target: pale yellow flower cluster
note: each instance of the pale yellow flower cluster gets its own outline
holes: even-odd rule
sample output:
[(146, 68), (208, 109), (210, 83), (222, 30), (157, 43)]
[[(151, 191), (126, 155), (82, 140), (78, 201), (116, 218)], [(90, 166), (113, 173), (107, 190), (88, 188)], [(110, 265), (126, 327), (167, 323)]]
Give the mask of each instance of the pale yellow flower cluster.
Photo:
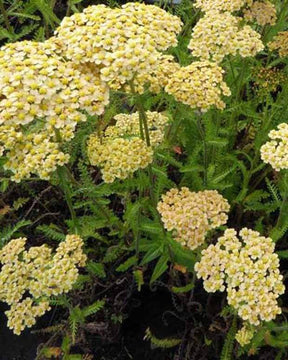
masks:
[(201, 10), (205, 12), (213, 9), (219, 11), (227, 11), (232, 12), (240, 10), (243, 6), (251, 4), (253, 0), (196, 0), (194, 6), (201, 9)]
[(268, 46), (270, 50), (278, 50), (280, 57), (284, 57), (288, 56), (288, 31), (282, 31), (284, 32), (279, 32), (269, 44), (268, 42)]
[(184, 246), (188, 246), (191, 250), (195, 249), (204, 243), (206, 234), (209, 230), (216, 228), (226, 223), (227, 219), (226, 211), (228, 212), (230, 207), (226, 199), (215, 190), (208, 190), (197, 192), (192, 192), (186, 187), (182, 187), (180, 190), (173, 188), (164, 195), (162, 195), (162, 201), (159, 202), (157, 208), (166, 229), (173, 232), (173, 237)]
[(5, 312), (8, 318), (8, 326), (15, 334), (19, 335), (26, 327), (30, 327), (35, 324), (36, 318), (42, 315), (50, 309), (49, 304), (49, 297), (68, 292), (72, 287), (78, 277), (78, 271), (77, 266), (84, 266), (86, 261), (86, 256), (82, 251), (83, 241), (78, 235), (67, 235), (65, 241), (60, 244), (53, 255), (51, 249), (46, 245), (35, 247), (25, 250), (26, 238), (20, 238), (10, 241), (0, 252), (0, 261), (2, 265), (0, 276), (0, 299), (11, 306), (9, 310)]
[(153, 160), (153, 149), (162, 143), (164, 138), (165, 130), (169, 120), (168, 117), (160, 113), (147, 111), (145, 114), (147, 122), (151, 146), (147, 146), (145, 141), (140, 138), (139, 113), (127, 114), (119, 114), (114, 117), (116, 121), (115, 125), (106, 128), (101, 138), (97, 133), (90, 135), (87, 145), (87, 152), (91, 165), (100, 167), (102, 172), (104, 182), (109, 183), (113, 182), (116, 178), (125, 179), (139, 169), (147, 167)]
[(235, 337), (236, 341), (242, 346), (249, 344), (253, 337), (255, 333), (255, 330), (251, 328), (251, 325), (249, 328), (249, 324), (245, 324), (236, 334)]
[(243, 27), (241, 24), (242, 18), (234, 16), (228, 12), (221, 12), (213, 9), (208, 11), (198, 22), (195, 26), (192, 33), (192, 37), (188, 46), (194, 56), (204, 60), (212, 60), (216, 62), (221, 62), (226, 55), (236, 55), (238, 52), (242, 57), (253, 56), (265, 48), (260, 38), (260, 35), (249, 26), (247, 25)]
[(27, 41), (4, 45), (0, 50), (0, 143), (1, 151), (8, 159), (5, 168), (13, 172), (11, 179), (18, 182), (25, 178), (29, 178), (33, 172), (41, 178), (47, 180), (56, 167), (69, 161), (69, 156), (60, 151), (59, 142), (55, 133), (55, 128), (58, 133), (61, 141), (68, 141), (73, 137), (77, 123), (87, 120), (83, 110), (93, 114), (101, 114), (109, 99), (108, 87), (100, 80), (100, 76), (79, 65), (77, 69), (72, 62), (64, 60), (55, 54), (56, 46), (51, 42), (40, 43)]
[(101, 79), (108, 83), (111, 88), (118, 89), (131, 80), (136, 76), (143, 78), (157, 67), (157, 61), (160, 55), (159, 51), (165, 50), (169, 47), (177, 45), (177, 35), (181, 29), (181, 22), (179, 18), (168, 13), (157, 6), (141, 4), (137, 3), (128, 3), (119, 8), (109, 8), (104, 5), (95, 5), (87, 7), (83, 12), (64, 18), (55, 34), (61, 50), (69, 60), (79, 63), (91, 62), (98, 66), (101, 74)]
[(208, 110), (212, 105), (219, 109), (225, 108), (225, 104), (221, 99), (221, 95), (229, 96), (231, 93), (227, 85), (223, 80), (223, 76), (224, 70), (215, 63), (207, 61), (197, 61), (185, 67), (181, 67), (179, 70), (172, 74), (165, 89), (166, 92), (174, 96), (176, 100), (188, 105), (192, 108), (197, 108), (204, 112)]
[(278, 296), (284, 293), (283, 277), (280, 273), (279, 268), (279, 260), (278, 256), (274, 251), (275, 245), (271, 238), (267, 238), (262, 236), (256, 231), (244, 228), (239, 232), (242, 242), (237, 236), (235, 229), (227, 229), (222, 237), (220, 237), (215, 245), (211, 245), (206, 249), (202, 251), (202, 256), (201, 261), (195, 264), (195, 268), (198, 278), (204, 279), (204, 287), (207, 292), (224, 291), (227, 287), (227, 292), (228, 304), (235, 308), (242, 319), (253, 325), (259, 325), (261, 321), (270, 321), (282, 312), (277, 303)]
[(278, 126), (278, 130), (271, 130), (268, 135), (271, 140), (265, 143), (261, 148), (261, 158), (265, 163), (269, 163), (276, 171), (280, 171), (282, 169), (288, 169), (288, 123), (282, 123)]
[[(4, 169), (9, 170), (13, 173), (10, 179), (18, 183), (24, 178), (29, 178), (32, 173), (36, 173), (42, 180), (50, 180), (50, 174), (56, 170), (57, 166), (61, 166), (69, 161), (69, 155), (62, 152), (59, 148), (59, 143), (52, 140), (48, 131), (48, 130), (40, 132), (36, 134), (29, 134), (25, 136), (22, 132), (14, 130), (17, 135), (15, 139), (9, 139), (9, 132), (13, 130), (9, 129), (8, 134), (6, 133), (7, 126), (2, 126), (0, 136), (0, 141), (3, 145), (2, 151), (6, 150), (7, 161), (4, 165)], [(9, 141), (13, 142), (13, 145), (8, 146), (6, 141), (7, 137)]]
[(77, 67), (70, 61), (65, 61), (55, 54), (56, 46), (51, 42), (37, 42), (23, 41), (3, 46), (0, 51), (0, 70), (1, 74), (0, 87), (1, 100), (0, 105), (0, 124), (11, 125), (27, 125), (37, 118), (45, 120), (45, 128), (51, 129), (51, 126), (61, 130), (61, 135), (63, 139), (69, 138), (77, 123), (86, 120), (85, 115), (78, 110), (85, 110), (89, 113), (99, 115), (104, 112), (104, 107), (108, 102), (108, 88), (92, 73), (84, 70), (84, 67)]
[(254, 21), (255, 19), (257, 23), (262, 26), (269, 25), (275, 25), (277, 19), (277, 15), (275, 5), (273, 4), (269, 1), (254, 1), (251, 6), (243, 11), (244, 15), (244, 18), (249, 21)]
[(153, 151), (151, 147), (147, 147), (146, 143), (138, 137), (126, 138), (104, 138), (101, 143), (101, 139), (96, 134), (92, 134), (89, 138), (87, 145), (87, 152), (91, 165), (100, 167), (101, 169), (103, 181), (107, 183), (112, 183), (116, 178), (121, 179), (125, 179), (139, 169), (145, 169), (153, 160)]
[[(122, 113), (115, 116), (114, 118), (116, 122), (114, 126), (109, 126), (105, 131), (104, 136), (107, 137), (112, 138), (130, 136), (135, 136), (140, 137), (139, 114), (140, 113), (136, 112), (137, 113), (127, 114)], [(156, 112), (147, 111), (145, 114), (146, 116), (151, 146), (152, 148), (160, 145), (163, 141), (165, 133), (165, 129), (169, 122), (169, 118), (162, 113)]]

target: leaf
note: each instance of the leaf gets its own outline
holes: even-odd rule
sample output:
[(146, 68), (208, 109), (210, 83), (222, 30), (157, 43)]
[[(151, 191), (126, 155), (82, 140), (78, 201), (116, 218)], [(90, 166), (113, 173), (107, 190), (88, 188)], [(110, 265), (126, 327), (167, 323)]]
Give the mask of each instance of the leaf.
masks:
[(157, 280), (167, 269), (168, 268), (168, 264), (169, 257), (167, 254), (163, 254), (159, 259), (155, 267), (150, 280), (150, 284), (151, 284)]
[(146, 264), (150, 262), (159, 256), (163, 253), (163, 246), (158, 244), (152, 244), (151, 248), (147, 251), (140, 264), (141, 265), (142, 265)]
[(104, 267), (104, 265), (100, 263), (92, 262), (94, 261), (89, 261), (87, 265), (86, 266), (87, 270), (94, 275), (98, 276), (96, 277), (104, 278), (106, 277), (106, 273)]
[(116, 271), (120, 272), (124, 272), (130, 268), (131, 266), (136, 265), (138, 260), (136, 256), (133, 256), (129, 258), (122, 264), (120, 265), (116, 268)]
[(191, 282), (192, 283), (185, 285), (187, 286), (179, 287), (174, 287), (174, 286), (171, 288), (172, 292), (177, 293), (183, 293), (188, 292), (194, 288), (194, 284)]
[(105, 303), (105, 301), (103, 300), (98, 300), (91, 305), (86, 307), (82, 310), (82, 314), (83, 314), (85, 318), (91, 315), (96, 313), (104, 307)]

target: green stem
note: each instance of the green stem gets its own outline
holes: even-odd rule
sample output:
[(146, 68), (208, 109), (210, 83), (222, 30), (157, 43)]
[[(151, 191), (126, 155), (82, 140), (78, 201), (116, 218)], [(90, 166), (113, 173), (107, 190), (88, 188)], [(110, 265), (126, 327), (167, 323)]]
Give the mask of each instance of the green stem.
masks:
[(73, 225), (73, 230), (76, 235), (78, 232), (78, 224), (76, 215), (75, 211), (73, 207), (71, 191), (69, 184), (67, 180), (68, 180), (67, 172), (65, 167), (58, 167), (57, 172), (59, 179), (61, 188), (64, 193), (66, 202), (69, 209)]
[(202, 122), (202, 119), (199, 117), (197, 121), (198, 128), (202, 139), (203, 145), (203, 163), (204, 167), (203, 182), (204, 187), (207, 187), (208, 180), (207, 177), (208, 164), (207, 151), (207, 147), (205, 135), (205, 128)]

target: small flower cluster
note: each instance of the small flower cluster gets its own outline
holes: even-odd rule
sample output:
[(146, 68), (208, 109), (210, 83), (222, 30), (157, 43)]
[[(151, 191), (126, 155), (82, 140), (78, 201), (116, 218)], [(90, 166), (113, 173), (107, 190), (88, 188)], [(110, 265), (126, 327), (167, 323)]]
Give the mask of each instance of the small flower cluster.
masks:
[(282, 123), (278, 126), (278, 130), (271, 130), (269, 133), (269, 137), (273, 141), (267, 141), (261, 148), (261, 158), (265, 163), (269, 163), (276, 171), (280, 171), (282, 169), (288, 169), (288, 123)]
[(64, 18), (55, 34), (61, 50), (69, 60), (79, 63), (91, 62), (99, 66), (101, 78), (113, 88), (118, 89), (133, 79), (136, 75), (143, 78), (157, 67), (157, 61), (160, 55), (160, 51), (166, 50), (168, 47), (177, 45), (177, 35), (181, 29), (181, 22), (179, 18), (170, 14), (156, 6), (137, 3), (128, 3), (119, 8), (110, 9), (103, 5), (95, 5), (87, 7), (83, 12)]
[(248, 4), (248, 5), (252, 3), (252, 0), (196, 0), (194, 6), (201, 9), (201, 10), (205, 12), (211, 10), (211, 9), (219, 11), (225, 11), (234, 12), (239, 10), (244, 6)]
[(55, 54), (56, 46), (51, 42), (40, 43), (29, 41), (24, 41), (3, 46), (0, 50), (0, 143), (1, 151), (8, 159), (5, 168), (13, 172), (12, 180), (19, 182), (25, 177), (29, 178), (32, 173), (39, 175), (41, 179), (49, 179), (50, 173), (54, 171), (58, 165), (62, 165), (69, 161), (69, 156), (59, 150), (60, 144), (54, 131), (58, 131), (61, 141), (69, 141), (74, 135), (75, 128), (78, 122), (86, 120), (86, 116), (80, 110), (85, 110), (91, 114), (101, 114), (108, 101), (109, 94), (108, 88), (100, 79), (99, 75), (94, 74), (83, 67), (75, 67), (73, 62), (65, 61)]
[(165, 227), (168, 231), (172, 231), (175, 239), (177, 241), (193, 250), (200, 246), (205, 240), (205, 236), (208, 231), (226, 223), (227, 219), (226, 211), (228, 212), (230, 207), (226, 199), (225, 199), (215, 190), (208, 190), (197, 192), (191, 192), (187, 187), (182, 187), (181, 190), (174, 188), (172, 189), (162, 196), (162, 200), (158, 204), (157, 209), (160, 214)]
[(26, 238), (20, 238), (10, 241), (0, 252), (0, 261), (2, 265), (0, 276), (0, 299), (11, 306), (9, 310), (5, 312), (8, 318), (8, 326), (15, 334), (19, 335), (26, 327), (30, 327), (35, 324), (36, 318), (42, 315), (50, 309), (49, 304), (49, 297), (58, 295), (70, 291), (78, 276), (78, 271), (77, 266), (84, 266), (86, 261), (86, 255), (82, 252), (83, 241), (78, 235), (67, 235), (65, 240), (58, 247), (54, 256), (51, 249), (46, 245), (35, 247), (25, 250)]
[(195, 26), (192, 33), (192, 37), (188, 46), (194, 56), (204, 60), (212, 60), (217, 62), (221, 62), (225, 56), (230, 54), (235, 56), (238, 52), (243, 57), (254, 56), (264, 48), (262, 41), (261, 43), (260, 35), (249, 26), (247, 25), (243, 27), (241, 24), (242, 19), (233, 15), (228, 12), (222, 12), (215, 10), (209, 10), (198, 22)]
[(107, 183), (112, 183), (116, 178), (125, 179), (139, 169), (145, 169), (153, 160), (153, 153), (152, 149), (147, 147), (145, 141), (144, 141), (138, 137), (129, 138), (119, 138), (105, 139), (101, 142), (100, 138), (95, 133), (89, 137), (87, 148), (88, 155), (91, 165), (100, 167), (101, 169), (103, 181)]
[(249, 326), (250, 325), (246, 323), (240, 330), (239, 329), (235, 336), (236, 341), (242, 346), (244, 346), (250, 343), (255, 333), (255, 330)]
[[(273, 243), (272, 239), (261, 236), (258, 232), (243, 227), (239, 234), (242, 239), (242, 242), (237, 236), (235, 229), (227, 229), (222, 237), (220, 237), (215, 245), (211, 245), (206, 249), (202, 251), (201, 261), (195, 264), (195, 268), (198, 278), (204, 279), (204, 287), (207, 292), (224, 291), (227, 287), (227, 292), (228, 304), (235, 308), (242, 319), (253, 325), (258, 326), (261, 321), (270, 321), (280, 314), (281, 310), (277, 303), (278, 296), (284, 293), (283, 276), (280, 275), (278, 255), (274, 253), (275, 244)], [(245, 335), (240, 332), (239, 339)]]
[(268, 43), (268, 46), (270, 50), (278, 50), (279, 52), (280, 57), (284, 57), (288, 56), (288, 31), (281, 31), (283, 32), (278, 32), (278, 33), (270, 43)]
[(90, 136), (87, 145), (87, 152), (91, 165), (100, 167), (102, 172), (104, 182), (109, 183), (113, 182), (117, 178), (124, 179), (133, 174), (136, 170), (146, 168), (153, 160), (153, 148), (159, 145), (163, 141), (165, 128), (168, 122), (168, 118), (164, 115), (160, 113), (147, 111), (146, 116), (151, 146), (147, 146), (145, 141), (140, 138), (139, 113), (129, 114), (119, 114), (115, 116), (116, 124), (107, 128), (104, 132), (102, 137), (95, 133)]
[(244, 15), (244, 18), (249, 21), (254, 21), (255, 19), (257, 23), (262, 26), (269, 25), (275, 25), (277, 19), (277, 15), (275, 5), (273, 4), (269, 1), (254, 1), (251, 6), (243, 11)]
[(165, 89), (166, 92), (174, 96), (176, 100), (188, 105), (192, 108), (198, 108), (205, 113), (213, 105), (222, 110), (225, 106), (225, 103), (221, 99), (221, 95), (229, 96), (231, 93), (227, 85), (223, 80), (223, 76), (224, 70), (215, 63), (207, 61), (197, 61), (185, 67), (181, 67), (179, 70), (172, 74)]
[(72, 62), (65, 61), (55, 54), (56, 46), (51, 42), (38, 43), (40, 42), (22, 41), (3, 46), (0, 51), (0, 70), (1, 74), (0, 89), (1, 98), (0, 105), (0, 124), (13, 125), (27, 125), (37, 118), (45, 118), (45, 127), (50, 130), (51, 126), (61, 130), (61, 137), (68, 140), (78, 121), (86, 121), (85, 115), (78, 110), (85, 110), (90, 113), (99, 115), (104, 112), (104, 107), (108, 102), (108, 88), (102, 83), (98, 77), (80, 67), (76, 68)]

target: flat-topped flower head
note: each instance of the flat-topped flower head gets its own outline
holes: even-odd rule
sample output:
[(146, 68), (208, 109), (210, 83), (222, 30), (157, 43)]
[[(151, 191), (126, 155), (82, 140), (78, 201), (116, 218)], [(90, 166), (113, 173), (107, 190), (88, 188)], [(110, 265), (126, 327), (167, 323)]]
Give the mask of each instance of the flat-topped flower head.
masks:
[[(252, 325), (258, 326), (261, 321), (270, 321), (280, 314), (281, 310), (277, 302), (278, 297), (284, 293), (283, 276), (280, 275), (278, 254), (274, 253), (275, 245), (271, 239), (260, 235), (259, 232), (244, 228), (239, 233), (239, 238), (235, 229), (227, 229), (222, 237), (220, 237), (215, 245), (211, 245), (206, 249), (202, 251), (201, 261), (195, 264), (195, 268), (198, 278), (202, 278), (204, 282), (204, 287), (207, 292), (224, 291), (226, 288), (227, 294), (228, 304), (235, 308), (242, 320)], [(251, 334), (247, 334), (244, 330), (238, 334), (239, 342), (244, 344), (246, 336), (248, 340)]]
[(78, 267), (85, 265), (86, 260), (86, 256), (83, 252), (83, 241), (78, 235), (67, 235), (65, 241), (61, 242), (54, 255), (51, 249), (46, 245), (31, 247), (25, 251), (26, 238), (22, 238), (11, 240), (8, 244), (4, 246), (0, 252), (0, 261), (2, 265), (0, 273), (0, 300), (6, 302), (11, 308), (5, 312), (8, 318), (8, 326), (15, 334), (19, 335), (26, 327), (30, 327), (34, 325), (37, 317), (43, 315), (46, 311), (50, 310), (49, 301), (50, 296), (54, 296), (65, 293), (71, 290), (78, 277)]
[(87, 145), (87, 152), (91, 165), (100, 167), (102, 173), (103, 181), (107, 183), (111, 183), (118, 179), (125, 179), (133, 174), (136, 170), (146, 168), (153, 160), (153, 152), (152, 148), (147, 146), (144, 140), (143, 140), (138, 137), (125, 138), (117, 137), (107, 138), (103, 141), (99, 138), (97, 134), (93, 134), (89, 138)]
[(243, 11), (244, 13), (244, 18), (249, 21), (256, 21), (259, 25), (263, 26), (268, 25), (275, 25), (277, 18), (277, 14), (276, 9), (274, 4), (269, 1), (254, 1), (251, 6)]
[(87, 152), (91, 165), (100, 167), (103, 176), (103, 180), (108, 183), (113, 181), (117, 178), (124, 179), (130, 176), (137, 170), (146, 168), (153, 160), (153, 150), (163, 142), (166, 127), (169, 121), (168, 117), (161, 113), (148, 111), (145, 114), (147, 122), (150, 140), (150, 147), (146, 143), (141, 137), (139, 122), (139, 113), (127, 114), (119, 114), (114, 117), (116, 121), (115, 125), (109, 126), (103, 132), (100, 137), (97, 133), (90, 135), (87, 145)]
[(192, 55), (204, 60), (211, 60), (217, 62), (221, 62), (226, 55), (236, 55), (238, 52), (242, 57), (251, 56), (255, 56), (260, 51), (264, 49), (264, 46), (260, 39), (260, 35), (249, 26), (245, 26), (241, 25), (242, 19), (233, 15), (228, 12), (221, 12), (213, 9), (208, 11), (197, 23), (193, 29), (192, 36), (188, 48), (192, 51)]
[(90, 62), (95, 64), (99, 67), (102, 79), (108, 83), (111, 88), (118, 89), (137, 76), (142, 76), (156, 69), (157, 60), (160, 55), (159, 51), (165, 50), (171, 46), (177, 45), (177, 35), (181, 29), (181, 20), (156, 6), (137, 3), (128, 3), (119, 8), (111, 9), (103, 5), (93, 5), (86, 8), (83, 12), (64, 18), (55, 34), (55, 38), (58, 43), (60, 51), (69, 59), (77, 63), (85, 63)]
[(231, 93), (226, 83), (224, 82), (223, 77), (224, 70), (215, 63), (207, 61), (197, 61), (185, 67), (182, 67), (171, 76), (165, 89), (167, 93), (172, 95), (178, 101), (188, 105), (192, 108), (197, 108), (203, 112), (207, 111), (210, 107), (214, 106), (219, 109), (225, 108), (225, 104), (221, 98), (223, 96), (229, 96)]
[(288, 169), (288, 123), (283, 123), (278, 126), (278, 130), (271, 130), (268, 135), (271, 140), (265, 143), (261, 148), (261, 158), (265, 163), (269, 163), (276, 171), (280, 171), (282, 169)]
[(5, 45), (0, 50), (0, 124), (11, 125), (26, 125), (32, 122), (37, 118), (45, 120), (45, 127), (49, 129), (53, 127), (60, 129), (65, 139), (65, 129), (75, 128), (78, 122), (87, 120), (85, 115), (78, 110), (85, 110), (92, 115), (100, 115), (108, 103), (109, 94), (107, 86), (101, 81), (99, 75), (84, 67), (76, 67), (72, 61), (64, 60), (56, 54), (57, 45), (50, 41), (42, 43), (28, 41), (24, 41)]
[(109, 88), (100, 79), (99, 70), (95, 69), (91, 64), (75, 66), (74, 62), (65, 60), (56, 54), (58, 47), (51, 41), (40, 43), (29, 41), (24, 41), (5, 45), (0, 50), (0, 154), (6, 156), (5, 168), (13, 173), (11, 179), (18, 182), (34, 173), (42, 179), (48, 180), (51, 174), (56, 168), (68, 162), (69, 156), (60, 150), (61, 143), (73, 139), (78, 122), (86, 121), (85, 111), (92, 115), (101, 115), (109, 101)]
[(184, 246), (191, 248), (192, 250), (204, 243), (206, 235), (208, 231), (226, 223), (227, 219), (226, 211), (227, 213), (230, 207), (226, 199), (225, 199), (215, 190), (208, 190), (197, 192), (191, 192), (187, 187), (182, 187), (180, 190), (173, 188), (164, 195), (162, 195), (162, 199), (158, 204), (157, 209), (160, 214), (165, 227), (168, 231), (172, 231), (173, 237)]

